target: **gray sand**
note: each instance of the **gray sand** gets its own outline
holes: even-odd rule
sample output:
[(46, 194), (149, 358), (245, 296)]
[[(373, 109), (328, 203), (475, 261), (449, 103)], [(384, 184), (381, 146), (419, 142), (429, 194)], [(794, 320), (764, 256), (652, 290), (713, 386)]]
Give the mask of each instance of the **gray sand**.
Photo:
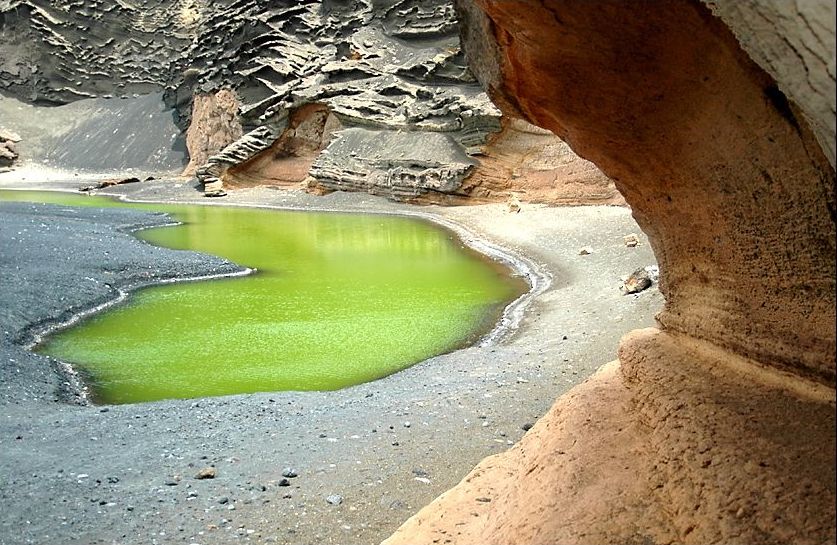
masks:
[[(124, 233), (124, 227), (168, 222), (164, 216), (121, 210), (96, 210), (14, 204), (0, 204), (0, 322), (3, 332), (0, 356), (2, 378), (0, 447), (0, 544), (187, 543), (377, 543), (426, 503), (461, 479), (481, 458), (508, 449), (559, 395), (614, 358), (620, 336), (633, 328), (651, 325), (662, 300), (656, 286), (634, 297), (620, 294), (620, 277), (655, 261), (650, 247), (626, 209), (607, 207), (551, 208), (526, 204), (519, 214), (509, 214), (501, 204), (451, 208), (402, 206), (365, 195), (336, 193), (325, 197), (262, 188), (235, 191), (226, 199), (203, 199), (188, 182), (154, 182), (112, 188), (113, 192), (140, 199), (271, 205), (304, 208), (420, 213), (446, 218), (535, 262), (552, 276), (552, 286), (527, 309), (520, 328), (499, 345), (468, 348), (434, 358), (385, 379), (335, 392), (270, 393), (104, 407), (75, 405), (58, 399), (62, 378), (53, 363), (24, 349), (27, 327), (100, 302), (114, 289), (155, 279), (237, 270), (218, 258), (151, 247)], [(197, 481), (193, 476), (205, 466), (216, 466), (217, 478)], [(5, 175), (0, 187), (38, 187), (35, 181), (23, 183)], [(640, 235), (641, 246), (627, 249), (621, 237), (632, 232)], [(300, 474), (281, 487), (282, 471), (289, 466)], [(77, 188), (79, 181), (50, 182), (50, 187)], [(325, 498), (342, 495), (342, 503), (333, 506)], [(582, 246), (593, 248), (592, 255), (578, 255)]]

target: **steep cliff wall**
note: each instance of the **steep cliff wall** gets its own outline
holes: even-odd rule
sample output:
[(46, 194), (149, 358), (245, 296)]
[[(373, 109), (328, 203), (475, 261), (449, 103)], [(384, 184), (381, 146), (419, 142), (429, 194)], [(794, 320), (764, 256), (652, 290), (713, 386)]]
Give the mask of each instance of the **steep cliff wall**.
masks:
[[(464, 43), (474, 71), (503, 110), (553, 131), (614, 180), (652, 243), (660, 265), (660, 288), (666, 299), (657, 329), (635, 332), (622, 340), (618, 360), (554, 407), (513, 450), (485, 460), (459, 485), (407, 522), (387, 543), (823, 543), (835, 540), (835, 172), (812, 127), (833, 127), (833, 108), (816, 108), (826, 98), (817, 87), (801, 90), (792, 78), (799, 65), (787, 65), (783, 50), (760, 49), (758, 43), (803, 44), (812, 28), (833, 44), (835, 20), (786, 11), (768, 0), (745, 2), (741, 9), (779, 10), (791, 19), (772, 26), (753, 41), (748, 25), (735, 25), (736, 17), (715, 18), (703, 3), (687, 0), (644, 2), (549, 0), (544, 2), (460, 0)], [(833, 47), (822, 63), (804, 62), (810, 82), (833, 82)], [(811, 2), (828, 15), (826, 2)], [(733, 3), (716, 3), (722, 12)], [(772, 67), (769, 74), (754, 59)]]
[[(511, 128), (494, 137), (501, 128), (501, 116), (471, 75), (459, 46), (458, 27), (452, 3), (422, 0), (286, 1), (265, 3), (255, 0), (219, 3), (202, 0), (141, 0), (129, 3), (25, 0), (0, 0), (0, 92), (33, 104), (63, 104), (83, 98), (126, 97), (162, 90), (179, 127), (187, 133), (190, 161), (184, 173), (217, 186), (218, 182), (298, 184), (303, 181), (314, 191), (361, 190), (403, 200), (451, 202), (506, 199), (514, 192), (521, 198), (547, 202), (618, 202), (612, 184), (593, 166), (580, 160), (553, 135), (538, 136), (544, 150), (560, 149), (561, 157), (553, 169), (547, 158), (532, 169), (519, 167), (520, 131)], [(325, 111), (330, 124), (316, 147), (288, 132), (315, 130), (316, 121), (303, 122), (314, 104)], [(363, 154), (374, 141), (376, 154)]]

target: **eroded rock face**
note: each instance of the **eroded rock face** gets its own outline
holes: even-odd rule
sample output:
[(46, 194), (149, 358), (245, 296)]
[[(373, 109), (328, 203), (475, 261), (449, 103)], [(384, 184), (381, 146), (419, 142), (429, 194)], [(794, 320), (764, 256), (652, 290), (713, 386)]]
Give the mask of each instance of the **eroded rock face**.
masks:
[[(523, 4), (507, 2), (485, 7), (489, 16), (467, 24), (465, 34), (470, 54), (477, 58), (475, 69), (497, 102), (563, 137), (579, 154), (593, 161), (614, 180), (654, 245), (662, 273), (661, 284), (667, 303), (658, 320), (668, 329), (704, 339), (759, 361), (782, 366), (833, 385), (835, 352), (834, 172), (805, 122), (768, 76), (748, 58), (726, 26), (701, 5), (685, 1), (670, 1), (651, 11), (607, 4), (594, 11), (570, 0), (523, 9)], [(554, 33), (544, 32), (544, 20), (555, 21)], [(625, 27), (625, 17), (637, 19), (635, 24)]]
[(231, 185), (260, 184), (293, 185), (309, 180), (309, 172), (314, 161), (332, 139), (336, 130), (342, 129), (342, 123), (325, 105), (313, 103), (299, 108), (290, 114), (287, 125), (278, 137), (271, 143), (267, 142), (276, 136), (271, 133), (265, 137), (266, 148), (249, 159), (231, 166), (226, 172), (224, 177), (225, 181)]
[(211, 156), (215, 154), (241, 137), (243, 132), (238, 117), (239, 103), (236, 94), (227, 89), (222, 89), (216, 93), (197, 95), (193, 98), (192, 106), (191, 121), (186, 134), (186, 144), (189, 151), (190, 161), (182, 174), (189, 176), (194, 175), (198, 167), (205, 165)]
[[(539, 135), (545, 153), (534, 169), (520, 168), (520, 136), (530, 134), (506, 124), (501, 132), (501, 114), (484, 93), (466, 65), (459, 45), (458, 26), (451, 1), (403, 0), (339, 2), (328, 0), (217, 3), (204, 0), (146, 0), (114, 4), (82, 1), (0, 0), (0, 23), (6, 37), (0, 47), (0, 91), (31, 103), (61, 104), (85, 97), (126, 96), (162, 89), (181, 129), (186, 130), (191, 159), (185, 173), (206, 182), (297, 184), (305, 179), (314, 191), (359, 190), (412, 201), (506, 200), (511, 193), (540, 202), (613, 202), (614, 187), (596, 168), (578, 159), (552, 135)], [(314, 105), (326, 110), (330, 125), (314, 148), (290, 134)], [(366, 145), (356, 131), (340, 136), (341, 128), (383, 133), (377, 140), (381, 157), (344, 154), (348, 142)], [(399, 131), (438, 150), (443, 142), (445, 149), (432, 165), (426, 163), (429, 150), (407, 149), (384, 137)], [(552, 169), (547, 156), (559, 147), (561, 158)], [(583, 187), (590, 181), (589, 200)], [(457, 158), (448, 164), (440, 157)], [(337, 148), (321, 156), (333, 144)]]
[(205, 2), (201, 0), (168, 1), (142, 0), (131, 2), (115, 2), (60, 0), (0, 0), (0, 27), (3, 31), (3, 42), (0, 46), (0, 90), (10, 95), (32, 103), (65, 104), (79, 99), (106, 96), (127, 96), (156, 92), (169, 82), (190, 46)]
[(506, 198), (510, 193), (528, 202), (569, 205), (623, 205), (624, 201), (611, 180), (592, 163), (581, 158), (572, 151), (567, 144), (550, 132), (518, 119), (502, 118), (502, 130), (490, 136), (481, 154), (476, 157), (478, 165), (465, 182), (462, 192), (472, 199), (492, 200)]
[[(747, 27), (737, 27), (735, 34), (698, 1), (628, 2), (460, 0), (465, 47), (475, 73), (504, 111), (551, 130), (613, 178), (653, 245), (660, 264), (660, 287), (667, 300), (657, 328), (631, 333), (621, 341), (618, 360), (564, 398), (511, 451), (486, 459), (463, 481), (405, 523), (386, 543), (793, 543), (821, 543), (835, 540), (835, 173), (805, 116), (829, 126), (811, 107), (822, 99), (817, 87), (794, 103), (780, 89), (794, 89), (782, 69), (771, 70), (779, 84), (742, 50), (736, 35), (746, 44)], [(795, 20), (772, 26), (779, 39), (795, 45), (800, 37), (781, 34), (812, 22), (803, 14), (786, 14)], [(828, 62), (806, 64), (814, 81), (834, 80)], [(834, 41), (834, 18), (815, 22)], [(780, 54), (763, 49), (764, 58), (779, 63)], [(771, 1), (741, 3), (767, 9)]]
[(731, 29), (744, 49), (758, 64), (778, 82), (780, 90), (796, 104), (810, 123), (833, 168), (835, 164), (835, 86), (835, 36), (833, 22), (835, 18), (835, 3), (827, 0), (810, 0), (802, 2), (789, 2), (778, 0), (715, 0), (705, 2)]

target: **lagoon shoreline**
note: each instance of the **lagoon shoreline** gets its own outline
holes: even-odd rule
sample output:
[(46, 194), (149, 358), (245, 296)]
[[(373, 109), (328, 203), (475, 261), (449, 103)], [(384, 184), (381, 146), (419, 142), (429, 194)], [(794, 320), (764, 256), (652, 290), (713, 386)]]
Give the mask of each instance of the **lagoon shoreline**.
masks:
[[(139, 270), (156, 278), (231, 265), (216, 258), (154, 247), (118, 230), (127, 223), (149, 221), (150, 214), (130, 211), (84, 212), (91, 236), (77, 236), (78, 251), (52, 252), (46, 240), (29, 241), (26, 260), (6, 259), (26, 275), (57, 256), (67, 262), (30, 276), (32, 297), (10, 286), (2, 291), (3, 321), (3, 417), (0, 426), (0, 470), (4, 508), (0, 521), (0, 544), (37, 543), (378, 543), (427, 502), (459, 481), (481, 458), (509, 448), (558, 396), (616, 356), (612, 352), (623, 332), (650, 324), (663, 299), (655, 287), (634, 297), (621, 295), (619, 276), (655, 262), (650, 248), (626, 208), (606, 207), (553, 208), (527, 204), (519, 214), (510, 214), (502, 204), (449, 208), (402, 205), (364, 194), (334, 193), (320, 198), (295, 190), (255, 188), (231, 191), (223, 204), (419, 215), (461, 226), (498, 248), (507, 248), (553, 277), (553, 283), (535, 295), (513, 333), (493, 344), (466, 348), (438, 356), (383, 379), (334, 392), (278, 392), (112, 406), (80, 406), (66, 403), (54, 396), (62, 379), (40, 358), (17, 341), (31, 316), (90, 306), (109, 289), (84, 279), (97, 277), (96, 248), (108, 247), (113, 259), (126, 264), (125, 276), (108, 284), (126, 287)], [(184, 180), (155, 180), (97, 192), (135, 200), (211, 204)], [(85, 181), (77, 179), (40, 182), (13, 180), (7, 173), (0, 181), (0, 188), (75, 190)], [(18, 220), (56, 228), (65, 219), (53, 218), (54, 224), (21, 210)], [(215, 479), (196, 480), (194, 474), (207, 465), (217, 468)], [(626, 248), (621, 237), (631, 232), (640, 234), (640, 247)], [(284, 486), (282, 470), (292, 466), (300, 475)], [(325, 498), (342, 495), (342, 503), (332, 506)], [(591, 255), (578, 255), (582, 246), (593, 248)]]

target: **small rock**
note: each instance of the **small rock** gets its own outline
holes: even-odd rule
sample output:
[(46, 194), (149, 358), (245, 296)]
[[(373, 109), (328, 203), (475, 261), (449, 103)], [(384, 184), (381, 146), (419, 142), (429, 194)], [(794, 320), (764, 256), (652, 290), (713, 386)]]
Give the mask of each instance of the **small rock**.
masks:
[(509, 213), (519, 213), (521, 209), (521, 203), (516, 195), (512, 195), (509, 199), (507, 203), (507, 208)]
[(652, 283), (648, 273), (645, 269), (636, 269), (624, 282), (622, 288), (625, 294), (631, 294), (640, 292), (650, 287)]
[(639, 244), (639, 240), (637, 235), (634, 233), (629, 234), (623, 237), (625, 245), (628, 247), (635, 247)]
[(343, 500), (342, 496), (338, 494), (333, 494), (335, 495), (331, 495), (326, 498), (326, 502), (332, 505), (338, 505), (342, 504)]
[(277, 483), (277, 485), (281, 487), (285, 487), (290, 486), (291, 483), (290, 482), (287, 478), (281, 478)]
[(298, 474), (296, 470), (292, 468), (285, 468), (282, 472), (282, 476), (288, 478), (294, 478), (298, 476)]
[(588, 247), (582, 247), (579, 251), (579, 255), (585, 256), (583, 255), (589, 255), (593, 253), (592, 249)]
[(218, 499), (218, 503), (223, 505), (229, 503), (229, 498), (225, 496), (223, 496)]
[(521, 426), (521, 427), (524, 431), (528, 431), (533, 427), (533, 423), (526, 423)]
[(485, 503), (491, 502), (491, 499), (487, 497), (480, 497), (476, 498), (477, 503), (478, 502)]
[(407, 421), (403, 423), (403, 425), (405, 428), (409, 428), (411, 427), (411, 423), (408, 421)]
[(210, 466), (200, 469), (194, 478), (201, 480), (206, 479), (214, 479), (217, 474), (216, 468)]

